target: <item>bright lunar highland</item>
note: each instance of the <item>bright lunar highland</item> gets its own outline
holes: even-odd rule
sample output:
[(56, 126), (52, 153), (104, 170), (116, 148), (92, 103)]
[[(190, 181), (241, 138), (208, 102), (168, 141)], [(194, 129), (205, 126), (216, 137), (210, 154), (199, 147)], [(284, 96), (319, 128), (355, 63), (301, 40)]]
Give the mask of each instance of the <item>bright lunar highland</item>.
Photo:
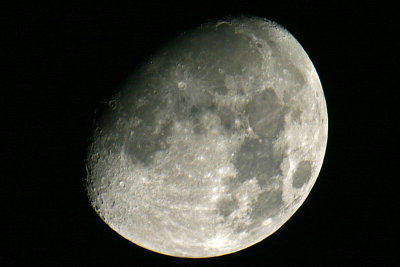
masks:
[(239, 17), (224, 21), (209, 23), (187, 32), (165, 45), (137, 70), (124, 88), (109, 102), (109, 109), (99, 122), (94, 134), (87, 161), (87, 191), (92, 205), (103, 221), (125, 238), (140, 246), (156, 252), (173, 256), (198, 258), (218, 256), (239, 251), (264, 239), (282, 226), (303, 203), (315, 182), (322, 165), (327, 142), (328, 119), (324, 95), (318, 75), (309, 57), (294, 37), (286, 30), (275, 23), (256, 17)]

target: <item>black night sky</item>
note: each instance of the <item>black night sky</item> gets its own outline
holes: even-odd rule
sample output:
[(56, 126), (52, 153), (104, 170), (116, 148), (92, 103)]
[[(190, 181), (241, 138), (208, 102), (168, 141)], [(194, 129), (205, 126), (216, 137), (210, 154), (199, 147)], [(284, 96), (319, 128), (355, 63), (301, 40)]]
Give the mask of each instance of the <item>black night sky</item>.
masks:
[[(288, 266), (310, 265), (394, 265), (398, 261), (398, 223), (392, 214), (397, 214), (398, 200), (394, 183), (400, 176), (393, 171), (399, 157), (395, 150), (395, 127), (398, 122), (397, 99), (399, 67), (398, 17), (391, 6), (385, 5), (383, 1), (360, 5), (350, 1), (335, 1), (334, 5), (321, 0), (316, 4), (310, 1), (235, 1), (177, 2), (148, 0), (116, 4), (110, 1), (93, 1), (93, 5), (83, 5), (78, 1), (65, 2), (55, 1), (51, 4), (27, 3), (0, 7), (2, 66), (6, 78), (1, 81), (1, 105), (6, 111), (2, 131), (4, 135), (3, 166), (0, 200), (2, 204), (0, 241), (0, 265), (18, 264), (79, 265), (141, 266), (178, 265), (278, 265)], [(238, 253), (216, 258), (193, 260), (168, 257), (141, 248), (122, 238), (101, 221), (88, 202), (82, 182), (85, 175), (84, 163), (96, 113), (101, 113), (103, 103), (116, 93), (132, 72), (153, 52), (165, 42), (182, 32), (209, 20), (242, 14), (264, 17), (277, 22), (289, 30), (305, 49), (317, 69), (327, 101), (329, 121), (328, 147), (321, 173), (307, 200), (293, 217), (274, 234), (262, 242)]]

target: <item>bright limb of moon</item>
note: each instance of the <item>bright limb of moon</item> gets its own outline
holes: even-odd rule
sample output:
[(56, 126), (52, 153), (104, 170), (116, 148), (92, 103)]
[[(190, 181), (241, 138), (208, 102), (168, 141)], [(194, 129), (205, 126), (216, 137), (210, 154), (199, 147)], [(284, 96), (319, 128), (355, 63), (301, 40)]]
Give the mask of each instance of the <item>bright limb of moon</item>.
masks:
[(317, 73), (307, 54), (293, 36), (277, 24), (258, 18), (239, 18), (209, 24), (184, 34), (164, 47), (136, 72), (131, 81), (110, 103), (110, 110), (99, 124), (95, 132), (88, 159), (87, 191), (94, 209), (107, 224), (122, 236), (140, 246), (164, 254), (182, 257), (211, 257), (239, 251), (264, 239), (281, 227), (303, 203), (315, 182), (321, 168), (326, 148), (328, 123), (325, 99)]

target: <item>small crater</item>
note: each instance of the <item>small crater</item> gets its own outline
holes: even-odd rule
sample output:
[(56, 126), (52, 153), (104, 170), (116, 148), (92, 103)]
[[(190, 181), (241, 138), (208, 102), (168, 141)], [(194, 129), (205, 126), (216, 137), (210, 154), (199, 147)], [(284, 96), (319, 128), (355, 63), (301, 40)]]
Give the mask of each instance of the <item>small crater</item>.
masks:
[(258, 48), (262, 48), (263, 47), (261, 43), (257, 42), (257, 44), (256, 44)]
[(181, 81), (178, 83), (178, 87), (181, 89), (185, 89), (186, 87), (186, 83)]
[(296, 170), (293, 176), (292, 186), (295, 188), (299, 188), (303, 187), (303, 185), (307, 183), (311, 177), (312, 167), (311, 162), (309, 161), (301, 161), (298, 165)]

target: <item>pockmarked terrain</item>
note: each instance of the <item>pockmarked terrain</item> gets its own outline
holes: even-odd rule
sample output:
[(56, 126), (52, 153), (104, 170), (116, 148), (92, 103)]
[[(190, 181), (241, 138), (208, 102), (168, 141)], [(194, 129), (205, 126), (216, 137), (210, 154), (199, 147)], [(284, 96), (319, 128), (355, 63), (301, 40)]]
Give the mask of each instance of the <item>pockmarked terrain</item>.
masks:
[(303, 48), (289, 32), (275, 23), (259, 18), (240, 17), (225, 21), (205, 24), (180, 36), (163, 47), (135, 72), (127, 87), (110, 101), (110, 109), (100, 122), (95, 130), (88, 158), (87, 192), (94, 209), (107, 224), (122, 236), (140, 246), (166, 255), (197, 258), (217, 256), (238, 251), (257, 243), (276, 231), (289, 219), (305, 200), (316, 180), (322, 165), (326, 147), (328, 123), (325, 99), (316, 70)]

